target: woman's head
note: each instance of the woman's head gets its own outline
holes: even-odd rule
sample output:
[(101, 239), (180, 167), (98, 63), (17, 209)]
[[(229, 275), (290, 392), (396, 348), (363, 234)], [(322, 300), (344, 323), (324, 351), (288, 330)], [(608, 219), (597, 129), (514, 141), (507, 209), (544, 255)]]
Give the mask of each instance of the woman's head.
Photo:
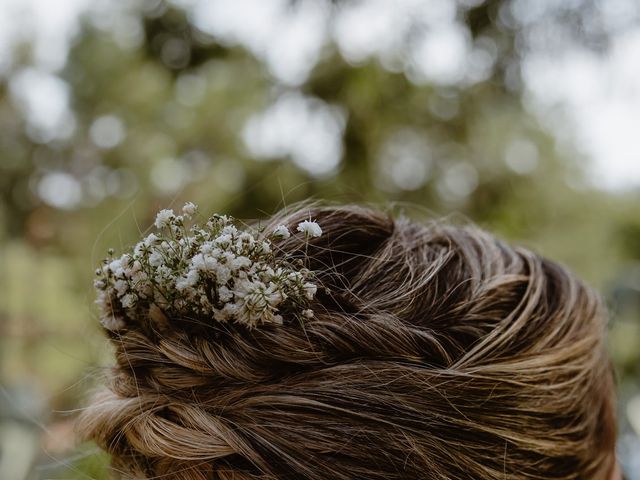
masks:
[(116, 365), (108, 374), (108, 388), (98, 394), (81, 419), (82, 432), (112, 454), (115, 469), (128, 478), (312, 480), (395, 479), (606, 479), (613, 466), (615, 433), (612, 375), (604, 344), (605, 313), (598, 296), (562, 267), (523, 248), (513, 248), (474, 226), (458, 227), (436, 222), (425, 225), (357, 206), (299, 207), (276, 215), (267, 222), (265, 233), (283, 224), (293, 231), (302, 220), (313, 219), (323, 228), (323, 236), (293, 235), (273, 243), (277, 258), (303, 260), (319, 288), (310, 305), (315, 315), (302, 321), (284, 316), (282, 325), (271, 323), (255, 328), (212, 321), (209, 326), (171, 317), (156, 309), (134, 326), (110, 335), (116, 350)]

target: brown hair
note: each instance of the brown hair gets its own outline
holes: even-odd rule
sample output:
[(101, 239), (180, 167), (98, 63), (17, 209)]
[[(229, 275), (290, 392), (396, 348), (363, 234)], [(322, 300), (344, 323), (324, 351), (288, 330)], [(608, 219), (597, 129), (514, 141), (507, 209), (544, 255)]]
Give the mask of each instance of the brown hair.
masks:
[(473, 226), (450, 226), (439, 222), (423, 225), (360, 206), (301, 207), (273, 216), (266, 230), (283, 223), (293, 229), (298, 222), (310, 218), (322, 225), (324, 235), (309, 240), (294, 235), (277, 243), (278, 254), (302, 258), (318, 276), (319, 290), (314, 301), (315, 318), (251, 329), (232, 324), (195, 325), (184, 319), (169, 319), (155, 310), (134, 329), (111, 335), (117, 364), (108, 374), (108, 388), (98, 394), (79, 422), (81, 431), (112, 455), (114, 470), (126, 478), (309, 480), (398, 479), (605, 479), (614, 464), (615, 421), (612, 374), (604, 343), (605, 313), (598, 296), (562, 267), (523, 248), (514, 248)]

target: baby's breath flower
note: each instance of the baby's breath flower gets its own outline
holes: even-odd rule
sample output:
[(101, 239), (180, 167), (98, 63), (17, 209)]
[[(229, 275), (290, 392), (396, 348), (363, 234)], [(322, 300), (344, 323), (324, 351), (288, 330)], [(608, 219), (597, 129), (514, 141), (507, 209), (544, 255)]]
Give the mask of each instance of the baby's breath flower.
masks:
[(218, 290), (218, 297), (221, 302), (225, 303), (231, 301), (233, 298), (234, 294), (230, 289), (223, 285)]
[(183, 291), (190, 288), (195, 286), (199, 279), (199, 272), (195, 269), (190, 269), (184, 277), (180, 278), (176, 283), (176, 290)]
[(121, 279), (114, 281), (113, 287), (119, 296), (124, 296), (128, 288), (128, 286), (127, 282)]
[(122, 296), (120, 300), (122, 307), (127, 308), (133, 307), (135, 303), (136, 299), (135, 295), (131, 293), (129, 293), (123, 296)]
[(216, 270), (215, 269), (216, 283), (221, 286), (226, 285), (231, 278), (231, 271), (227, 266), (218, 264)]
[(117, 259), (112, 261), (111, 261), (108, 266), (109, 271), (116, 277), (121, 277), (123, 276), (125, 271), (124, 269), (123, 260), (121, 259)]
[(161, 229), (166, 227), (170, 225), (171, 220), (176, 217), (172, 209), (164, 209), (159, 211), (157, 215), (155, 220), (155, 224), (156, 228)]
[(292, 271), (287, 274), (287, 278), (290, 282), (297, 283), (302, 282), (303, 278), (302, 274), (300, 272), (296, 271)]
[[(158, 213), (155, 224), (159, 232), (151, 233), (135, 245), (133, 249), (118, 258), (113, 257), (114, 252), (110, 250), (109, 256), (97, 270), (94, 285), (99, 294), (96, 302), (100, 307), (103, 326), (111, 331), (126, 328), (127, 320), (149, 315), (151, 310), (161, 313), (166, 322), (175, 317), (196, 318), (200, 321), (236, 322), (252, 328), (260, 324), (283, 324), (283, 312), (309, 319), (314, 312), (308, 308), (317, 291), (313, 275), (304, 265), (275, 255), (269, 239), (263, 237), (263, 230), (238, 229), (229, 217), (214, 214), (204, 226), (186, 226), (185, 221), (191, 220), (197, 211), (197, 206), (189, 202), (182, 208), (182, 215), (176, 216), (172, 210), (163, 210)], [(316, 222), (306, 221), (298, 224), (298, 230), (309, 237), (317, 237), (323, 232)], [(291, 234), (283, 224), (273, 231), (272, 238), (287, 238)]]
[(148, 261), (150, 265), (154, 267), (158, 267), (162, 265), (163, 263), (163, 257), (162, 253), (158, 251), (154, 251), (148, 258)]
[(195, 215), (197, 211), (197, 206), (193, 203), (191, 202), (187, 202), (182, 208), (182, 212), (185, 217), (190, 219), (191, 218)]
[(298, 224), (297, 229), (300, 232), (304, 233), (308, 237), (320, 237), (322, 234), (322, 230), (320, 226), (315, 222), (306, 220)]
[(273, 236), (277, 238), (281, 238), (285, 239), (290, 237), (290, 233), (288, 229), (285, 225), (279, 225), (274, 229), (273, 233)]
[(156, 234), (152, 233), (150, 233), (144, 240), (144, 244), (146, 247), (150, 247), (156, 244), (160, 241), (160, 239)]
[(111, 315), (109, 316), (104, 316), (101, 320), (101, 324), (108, 330), (115, 331), (120, 330), (126, 327), (126, 323), (122, 318)]
[(200, 253), (195, 255), (191, 260), (191, 264), (195, 270), (204, 271), (213, 271), (217, 265), (217, 261), (212, 255)]
[(267, 241), (262, 241), (260, 244), (260, 248), (262, 252), (262, 253), (266, 254), (271, 253), (271, 246), (269, 242)]
[(243, 256), (238, 256), (231, 260), (230, 263), (235, 270), (243, 268), (247, 269), (248, 268), (252, 265), (252, 261), (247, 257)]
[(317, 287), (315, 284), (311, 283), (305, 283), (303, 286), (306, 298), (309, 300), (313, 299), (317, 291)]
[(231, 234), (223, 234), (214, 239), (215, 244), (221, 248), (229, 248), (231, 244), (233, 238)]

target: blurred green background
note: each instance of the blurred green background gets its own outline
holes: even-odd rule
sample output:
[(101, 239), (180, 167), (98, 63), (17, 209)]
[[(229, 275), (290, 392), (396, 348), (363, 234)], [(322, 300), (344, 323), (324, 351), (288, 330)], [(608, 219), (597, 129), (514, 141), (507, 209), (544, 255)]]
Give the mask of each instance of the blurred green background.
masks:
[(395, 203), (420, 218), (454, 214), (470, 219), (508, 239), (563, 262), (604, 293), (611, 307), (610, 346), (619, 376), (620, 408), (619, 455), (629, 479), (640, 480), (640, 155), (636, 138), (640, 121), (640, 7), (635, 0), (508, 1), (504, 0), (185, 0), (176, 1), (1, 0), (0, 17), (0, 479), (107, 479), (107, 459), (92, 446), (75, 443), (72, 420), (111, 354), (99, 330), (93, 303), (92, 274), (108, 247), (127, 247), (149, 226), (157, 209), (193, 201), (205, 212), (225, 212), (240, 218), (261, 218), (296, 200), (312, 198), (343, 202)]

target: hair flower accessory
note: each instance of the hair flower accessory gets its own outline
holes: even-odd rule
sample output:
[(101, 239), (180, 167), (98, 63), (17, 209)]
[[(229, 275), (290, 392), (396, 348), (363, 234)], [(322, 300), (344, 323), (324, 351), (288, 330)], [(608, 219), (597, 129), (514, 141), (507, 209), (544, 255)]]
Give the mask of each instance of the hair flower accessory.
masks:
[[(115, 259), (113, 249), (96, 272), (95, 288), (103, 326), (109, 330), (125, 329), (129, 322), (159, 309), (168, 317), (187, 317), (204, 321), (235, 322), (252, 328), (262, 324), (282, 324), (282, 313), (289, 313), (301, 318), (313, 318), (313, 312), (309, 307), (317, 291), (313, 273), (307, 269), (295, 266), (290, 260), (277, 257), (273, 252), (272, 240), (286, 239), (292, 234), (286, 226), (280, 225), (269, 235), (262, 235), (250, 229), (238, 229), (228, 216), (214, 215), (202, 226), (193, 223), (188, 229), (184, 222), (192, 220), (198, 207), (189, 201), (182, 209), (182, 215), (176, 215), (172, 209), (158, 211), (154, 224), (159, 231), (150, 234), (136, 244), (132, 250)], [(299, 224), (297, 230), (307, 237), (319, 237), (323, 232), (316, 222), (306, 221)]]

